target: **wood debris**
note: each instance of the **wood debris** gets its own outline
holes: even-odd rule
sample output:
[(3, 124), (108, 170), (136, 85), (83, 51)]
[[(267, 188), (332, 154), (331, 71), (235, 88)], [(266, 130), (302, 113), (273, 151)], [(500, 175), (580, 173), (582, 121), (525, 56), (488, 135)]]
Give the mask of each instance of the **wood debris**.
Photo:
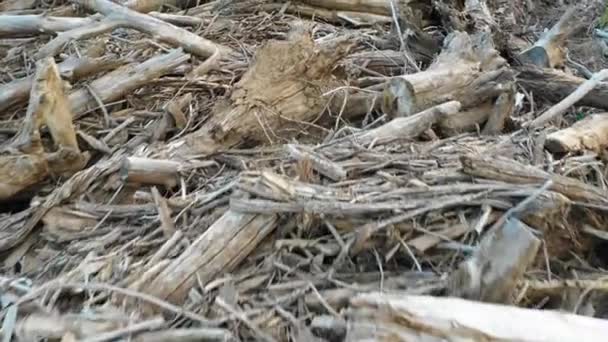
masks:
[(531, 341), (603, 341), (608, 334), (607, 227), (608, 219), (608, 93), (605, 31), (597, 19), (604, 10), (599, 2), (448, 0), (233, 0), (229, 1), (113, 0), (35, 1), (11, 0), (0, 3), (0, 298), (3, 341), (385, 341), (504, 340)]

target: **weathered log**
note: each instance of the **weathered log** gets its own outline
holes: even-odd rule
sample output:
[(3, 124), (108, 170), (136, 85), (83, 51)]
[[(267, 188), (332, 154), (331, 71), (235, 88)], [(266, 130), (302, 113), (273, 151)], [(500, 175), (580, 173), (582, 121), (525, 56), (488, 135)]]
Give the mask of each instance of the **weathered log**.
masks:
[(171, 302), (181, 304), (194, 284), (206, 284), (224, 273), (229, 272), (248, 256), (251, 251), (275, 228), (278, 219), (277, 215), (255, 215), (235, 213), (229, 210), (188, 247), (179, 257), (174, 260), (155, 278), (144, 286), (143, 291), (160, 298), (166, 299)]
[(589, 150), (599, 154), (603, 150), (608, 146), (608, 113), (603, 113), (599, 114), (594, 114), (574, 124), (570, 127), (564, 129), (550, 134), (546, 137), (545, 146), (551, 153), (559, 153), (578, 152), (584, 150)]
[[(554, 103), (561, 101), (576, 90), (581, 85), (587, 81), (586, 79), (574, 76), (558, 70), (544, 69), (531, 66), (517, 67), (517, 82), (528, 91), (532, 92), (535, 99), (542, 99)], [(603, 82), (596, 85), (591, 91), (586, 94), (577, 102), (579, 105), (600, 108), (608, 111), (608, 85)]]
[(135, 183), (150, 185), (163, 185), (169, 188), (173, 188), (178, 184), (179, 180), (178, 172), (181, 166), (179, 162), (167, 160), (158, 160), (133, 157), (129, 157), (124, 159), (121, 171), (121, 176), (125, 181)]
[(518, 184), (534, 184), (538, 185), (543, 183), (550, 179), (554, 182), (550, 189), (554, 191), (562, 194), (572, 200), (576, 200), (590, 203), (605, 204), (608, 202), (608, 192), (595, 186), (589, 185), (579, 180), (559, 175), (549, 173), (530, 165), (525, 165), (509, 159), (493, 156), (485, 156), (487, 157), (467, 155), (460, 158), (463, 166), (463, 172), (468, 175)]
[[(178, 66), (186, 62), (191, 57), (180, 49), (176, 49), (166, 54), (155, 56), (140, 64), (130, 64), (115, 70), (92, 82), (89, 87), (94, 91), (101, 101), (108, 102), (121, 98), (125, 94), (146, 84), (151, 80), (159, 77), (173, 71)], [(77, 117), (89, 109), (99, 106), (97, 102), (88, 89), (80, 89), (73, 92), (69, 96), (72, 111)]]
[(472, 257), (460, 264), (457, 270), (450, 275), (448, 287), (451, 295), (468, 299), (496, 303), (511, 303), (514, 289), (527, 268), (533, 262), (540, 245), (540, 240), (533, 235), (531, 231), (525, 224), (514, 218), (508, 218), (506, 222), (495, 230), (487, 233), (477, 247)]
[(560, 19), (549, 31), (545, 32), (537, 42), (531, 47), (523, 52), (518, 56), (518, 60), (522, 63), (527, 64), (532, 64), (544, 68), (563, 68), (565, 61), (565, 55), (564, 46), (568, 37), (575, 27), (574, 21), (576, 18), (576, 11), (573, 6), (564, 13)]
[[(106, 56), (97, 58), (79, 57), (70, 57), (58, 65), (61, 76), (71, 81), (76, 81), (85, 77), (101, 72), (114, 69), (119, 66), (127, 62), (123, 59)], [(0, 111), (8, 108), (19, 103), (26, 102), (29, 96), (33, 81), (33, 77), (26, 77), (6, 84), (0, 85)]]
[(346, 139), (352, 139), (364, 146), (373, 142), (376, 144), (381, 144), (397, 140), (407, 140), (418, 136), (440, 120), (457, 114), (461, 107), (460, 103), (456, 101), (450, 101), (427, 109), (414, 115), (407, 117), (397, 118), (391, 121), (386, 124)]
[(487, 135), (498, 134), (501, 132), (504, 127), (506, 120), (512, 115), (515, 108), (515, 90), (512, 86), (511, 89), (507, 90), (498, 97), (495, 102), (491, 113), (483, 129), (482, 133)]
[(292, 145), (287, 145), (287, 151), (293, 159), (300, 161), (308, 160), (312, 165), (312, 167), (320, 173), (333, 180), (338, 181), (346, 177), (346, 171), (341, 166), (326, 158), (309, 150), (302, 146)]
[(598, 342), (603, 341), (608, 334), (608, 323), (604, 320), (553, 311), (520, 308), (509, 306), (482, 303), (455, 298), (443, 298), (397, 294), (370, 293), (357, 296), (351, 300), (351, 308), (347, 313), (347, 332), (346, 341), (428, 341), (435, 342), (444, 341), (448, 335), (451, 339), (458, 339), (474, 341), (502, 340), (530, 342), (575, 341), (583, 341)]
[(67, 31), (85, 25), (90, 24), (93, 20), (89, 18), (84, 18), (52, 17), (41, 15), (0, 15), (0, 38), (10, 37), (11, 38), (43, 34), (53, 34), (58, 32)]

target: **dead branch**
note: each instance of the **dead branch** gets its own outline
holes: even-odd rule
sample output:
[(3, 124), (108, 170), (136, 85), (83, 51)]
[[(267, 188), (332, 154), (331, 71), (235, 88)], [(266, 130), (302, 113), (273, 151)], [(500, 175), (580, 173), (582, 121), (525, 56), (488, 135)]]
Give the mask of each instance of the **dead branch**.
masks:
[(12, 38), (42, 34), (52, 34), (77, 28), (91, 23), (93, 19), (86, 18), (52, 17), (40, 15), (0, 15), (0, 38), (10, 37)]
[(568, 108), (572, 106), (585, 96), (596, 87), (599, 83), (608, 78), (608, 69), (604, 69), (593, 75), (593, 77), (583, 83), (571, 94), (542, 114), (530, 123), (529, 124), (530, 127), (538, 127), (551, 120), (562, 116), (566, 112)]
[[(583, 84), (588, 81), (586, 79), (577, 77), (558, 70), (543, 69), (532, 66), (518, 67), (517, 82), (527, 90), (532, 92), (535, 98), (542, 99), (552, 102), (557, 102), (561, 101), (571, 94)], [(577, 104), (585, 106), (589, 106), (608, 110), (608, 85), (604, 82), (600, 82), (581, 98), (578, 100)]]
[(137, 12), (126, 7), (121, 6), (107, 0), (80, 0), (79, 3), (104, 15), (111, 21), (121, 22), (121, 26), (130, 27), (149, 34), (162, 41), (173, 45), (177, 47), (182, 47), (185, 51), (203, 58), (211, 57), (218, 50), (224, 55), (230, 54), (231, 50), (230, 48), (214, 43), (195, 34), (145, 14)]

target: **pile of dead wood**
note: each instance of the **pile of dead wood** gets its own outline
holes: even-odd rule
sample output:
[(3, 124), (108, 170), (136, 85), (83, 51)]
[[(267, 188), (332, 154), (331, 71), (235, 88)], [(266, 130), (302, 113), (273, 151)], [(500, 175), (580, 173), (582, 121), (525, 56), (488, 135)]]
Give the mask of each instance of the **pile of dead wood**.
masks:
[[(69, 1), (10, 0), (0, 3), (0, 221), (2, 332), (4, 340), (111, 341), (261, 341), (442, 341), (446, 340), (603, 341), (608, 334), (604, 254), (608, 203), (605, 151), (608, 141), (608, 69), (586, 67), (572, 59), (568, 47), (573, 38), (606, 44), (586, 31), (582, 6), (548, 5), (542, 1), (318, 0), (285, 1), (79, 0)], [(551, 23), (528, 43), (519, 34), (535, 20)], [(548, 9), (561, 14), (547, 21)]]

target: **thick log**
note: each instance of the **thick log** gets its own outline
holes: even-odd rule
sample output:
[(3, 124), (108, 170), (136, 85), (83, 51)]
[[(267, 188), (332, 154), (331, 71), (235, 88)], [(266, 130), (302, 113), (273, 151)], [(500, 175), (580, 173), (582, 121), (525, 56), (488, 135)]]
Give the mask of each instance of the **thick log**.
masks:
[(604, 320), (553, 311), (520, 308), (509, 306), (482, 303), (455, 298), (443, 298), (397, 294), (370, 293), (357, 296), (351, 300), (351, 308), (347, 314), (347, 332), (346, 341), (423, 341), (436, 342), (445, 341), (447, 335), (453, 340), (484, 341), (511, 341), (534, 342), (570, 341), (581, 341), (598, 342), (603, 341), (608, 334), (608, 323)]
[(156, 277), (151, 281), (145, 284), (144, 291), (155, 296), (177, 304), (182, 304), (194, 284), (200, 284), (204, 285), (238, 266), (276, 226), (278, 219), (277, 215), (260, 215), (242, 214), (229, 210), (188, 247), (179, 257), (175, 259)]
[(308, 149), (303, 146), (291, 145), (287, 145), (287, 151), (293, 159), (300, 161), (309, 161), (314, 169), (320, 173), (333, 180), (338, 181), (346, 177), (346, 171), (339, 165), (317, 153)]
[[(454, 32), (446, 40), (445, 47), (432, 65), (425, 71), (396, 77), (403, 80), (399, 81), (392, 78), (384, 84), (372, 86), (371, 89), (378, 90), (383, 87), (382, 99), (378, 102), (382, 103), (382, 109), (391, 116), (409, 115), (449, 100), (459, 101), (462, 105), (462, 114), (441, 119), (440, 126), (445, 133), (451, 134), (474, 129), (477, 125), (482, 126), (492, 112), (492, 105), (501, 94), (512, 89), (514, 78), (512, 71), (504, 66), (505, 62), (497, 53), (493, 47), (488, 33), (484, 33), (471, 37), (464, 33)], [(379, 81), (380, 78), (368, 78), (364, 83)]]
[(563, 68), (565, 61), (565, 51), (564, 47), (568, 37), (576, 26), (574, 22), (577, 19), (575, 7), (570, 7), (563, 15), (560, 19), (549, 31), (545, 32), (533, 46), (523, 52), (518, 56), (518, 60), (522, 63), (527, 64), (532, 64), (544, 68)]
[[(588, 80), (577, 77), (558, 70), (544, 69), (531, 66), (517, 67), (517, 82), (527, 90), (533, 93), (535, 99), (542, 99), (554, 103), (561, 101), (576, 90), (582, 84)], [(596, 85), (591, 91), (586, 94), (577, 102), (579, 105), (600, 108), (608, 111), (608, 85), (602, 82)]]
[(579, 152), (583, 150), (589, 150), (599, 154), (608, 146), (608, 113), (603, 113), (599, 114), (594, 114), (582, 120), (567, 128), (550, 134), (546, 137), (545, 144), (546, 149), (553, 153), (558, 153)]
[(278, 11), (284, 9), (286, 13), (288, 13), (300, 16), (305, 16), (319, 18), (331, 23), (339, 24), (344, 22), (348, 22), (354, 25), (386, 24), (391, 22), (391, 18), (387, 16), (370, 13), (338, 10), (316, 7), (298, 3), (291, 3), (285, 9), (285, 4), (281, 3), (268, 3), (260, 6), (262, 10), (269, 11)]
[(513, 86), (511, 89), (506, 91), (499, 96), (496, 100), (493, 107), (489, 117), (483, 129), (482, 133), (487, 135), (498, 134), (503, 130), (506, 120), (512, 115), (515, 108), (515, 89)]
[(456, 271), (451, 274), (448, 283), (450, 295), (478, 301), (509, 304), (513, 298), (513, 291), (529, 265), (533, 262), (540, 245), (540, 240), (533, 235), (531, 231), (525, 224), (514, 218), (509, 218), (504, 224), (493, 231), (488, 232), (483, 238), (472, 257), (461, 263)]
[(373, 142), (376, 144), (381, 144), (397, 140), (404, 140), (411, 139), (418, 136), (423, 132), (430, 128), (433, 124), (444, 118), (448, 118), (457, 114), (461, 107), (460, 103), (456, 101), (450, 101), (425, 110), (417, 114), (407, 117), (396, 118), (388, 123), (381, 126), (362, 133), (349, 138), (364, 146)]
[(90, 24), (93, 20), (89, 18), (50, 17), (42, 15), (0, 15), (0, 38), (4, 38), (8, 37), (12, 38), (44, 34), (53, 34), (58, 32), (67, 31), (85, 25)]

